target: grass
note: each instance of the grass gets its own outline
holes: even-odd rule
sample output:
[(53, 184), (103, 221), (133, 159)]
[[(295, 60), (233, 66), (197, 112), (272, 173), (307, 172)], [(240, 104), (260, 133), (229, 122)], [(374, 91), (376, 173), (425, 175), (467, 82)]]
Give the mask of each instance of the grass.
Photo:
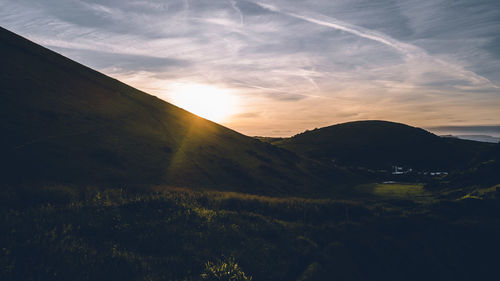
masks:
[(419, 202), (428, 202), (434, 199), (433, 195), (430, 191), (426, 190), (424, 184), (418, 183), (374, 183), (370, 184), (359, 185), (353, 188), (353, 196), (371, 197), (375, 196), (376, 198), (383, 199), (388, 199), (409, 200)]
[(393, 198), (404, 199), (415, 199), (419, 197), (427, 197), (431, 195), (430, 192), (426, 191), (423, 184), (404, 184), (398, 183), (400, 184), (375, 184), (373, 188), (373, 194), (377, 196)]
[(485, 188), (484, 187), (480, 187), (474, 188), (469, 192), (465, 195), (460, 198), (461, 199), (467, 199), (469, 198), (482, 200), (483, 199), (495, 198), (499, 198), (500, 192), (499, 194), (500, 188), (500, 184)]
[[(0, 189), (0, 250), (0, 280), (211, 280), (209, 276), (229, 277), (222, 270), (227, 268), (242, 280), (396, 280), (429, 280), (429, 274), (436, 274), (446, 280), (487, 279), (496, 265), (496, 260), (491, 258), (500, 248), (497, 237), (500, 233), (500, 207), (497, 200), (482, 200), (480, 205), (465, 201), (441, 201), (430, 204), (408, 204), (390, 194), (391, 200), (315, 199), (311, 198), (258, 196), (234, 192), (202, 191), (159, 186), (148, 189), (127, 187), (120, 188), (84, 187), (59, 185), (46, 187), (4, 186)], [(381, 186), (384, 192), (395, 187)]]

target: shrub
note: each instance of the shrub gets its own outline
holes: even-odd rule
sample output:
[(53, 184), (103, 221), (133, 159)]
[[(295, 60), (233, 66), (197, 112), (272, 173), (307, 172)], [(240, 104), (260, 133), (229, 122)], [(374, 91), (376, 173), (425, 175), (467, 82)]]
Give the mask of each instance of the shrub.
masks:
[(205, 271), (201, 274), (202, 280), (217, 281), (248, 281), (252, 280), (252, 276), (246, 276), (246, 275), (235, 261), (234, 257), (230, 257), (225, 260), (220, 260), (216, 263), (208, 262), (205, 265)]

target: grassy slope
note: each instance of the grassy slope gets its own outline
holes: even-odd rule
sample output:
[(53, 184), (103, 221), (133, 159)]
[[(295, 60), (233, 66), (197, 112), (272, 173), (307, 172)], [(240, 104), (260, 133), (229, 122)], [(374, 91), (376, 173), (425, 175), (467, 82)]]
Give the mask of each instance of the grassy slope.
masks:
[(335, 160), (339, 163), (346, 165), (359, 166), (374, 168), (389, 168), (393, 165), (403, 165), (421, 169), (434, 169), (449, 170), (465, 167), (482, 153), (490, 149), (492, 145), (484, 143), (455, 139), (443, 138), (437, 136), (422, 129), (412, 127), (402, 124), (384, 121), (356, 121), (304, 132), (293, 137), (280, 140), (273, 140), (271, 143), (309, 157), (326, 161)]
[(488, 187), (495, 184), (500, 184), (500, 143), (493, 145), (493, 148), (480, 157), (478, 157), (480, 161), (475, 162), (466, 169), (454, 172), (446, 178), (448, 185), (459, 187), (474, 186), (480, 185), (484, 187)]
[[(304, 160), (289, 152), (240, 134), (217, 124), (198, 117), (179, 108), (90, 69), (2, 29), (0, 33), (0, 51), (3, 57), (0, 69), (1, 92), (0, 117), (2, 168), (6, 172), (2, 182), (57, 182), (84, 183), (163, 183), (176, 185), (230, 188), (253, 192), (266, 190), (271, 192), (290, 189), (298, 186), (320, 184), (318, 173), (321, 169), (306, 170)], [(327, 180), (339, 181), (341, 174), (329, 169)]]

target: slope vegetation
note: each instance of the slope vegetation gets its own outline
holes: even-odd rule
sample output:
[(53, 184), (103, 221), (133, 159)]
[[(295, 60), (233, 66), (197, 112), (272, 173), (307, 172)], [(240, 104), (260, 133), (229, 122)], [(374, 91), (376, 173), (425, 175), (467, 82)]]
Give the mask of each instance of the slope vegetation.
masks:
[[(33, 43), (6, 30), (0, 28), (0, 49), (2, 56), (0, 67), (1, 94), (0, 117), (2, 168), (5, 174), (0, 181), (11, 182), (93, 184), (165, 184), (181, 186), (231, 188), (252, 192), (265, 190), (271, 192), (304, 186), (322, 185), (326, 180), (319, 174), (322, 169), (315, 169), (295, 154), (243, 135), (217, 124), (199, 117), (164, 101), (133, 88)], [(339, 180), (341, 175), (329, 169), (328, 180)]]

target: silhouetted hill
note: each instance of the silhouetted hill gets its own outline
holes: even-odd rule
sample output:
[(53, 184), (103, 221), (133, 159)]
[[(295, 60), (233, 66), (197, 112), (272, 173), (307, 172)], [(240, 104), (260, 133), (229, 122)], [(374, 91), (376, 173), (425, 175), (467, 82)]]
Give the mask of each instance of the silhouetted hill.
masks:
[(422, 129), (398, 123), (383, 121), (356, 121), (331, 126), (302, 133), (290, 138), (273, 140), (271, 143), (299, 154), (326, 162), (333, 161), (341, 165), (358, 166), (373, 168), (387, 169), (394, 165), (403, 166), (425, 170), (434, 169), (449, 171), (453, 169), (466, 167), (484, 152), (490, 149), (492, 145), (478, 142), (449, 138), (442, 138)]
[[(321, 173), (321, 169), (306, 171), (304, 160), (292, 153), (246, 136), (202, 118), (104, 75), (16, 35), (4, 29), (0, 29), (0, 50), (2, 57), (0, 68), (1, 93), (0, 114), (2, 182), (42, 182), (141, 184), (166, 184), (186, 186), (205, 186), (239, 188), (250, 192), (259, 190), (276, 191), (304, 185), (320, 184), (321, 180), (314, 173)], [(339, 179), (334, 171), (328, 170), (330, 179)]]

